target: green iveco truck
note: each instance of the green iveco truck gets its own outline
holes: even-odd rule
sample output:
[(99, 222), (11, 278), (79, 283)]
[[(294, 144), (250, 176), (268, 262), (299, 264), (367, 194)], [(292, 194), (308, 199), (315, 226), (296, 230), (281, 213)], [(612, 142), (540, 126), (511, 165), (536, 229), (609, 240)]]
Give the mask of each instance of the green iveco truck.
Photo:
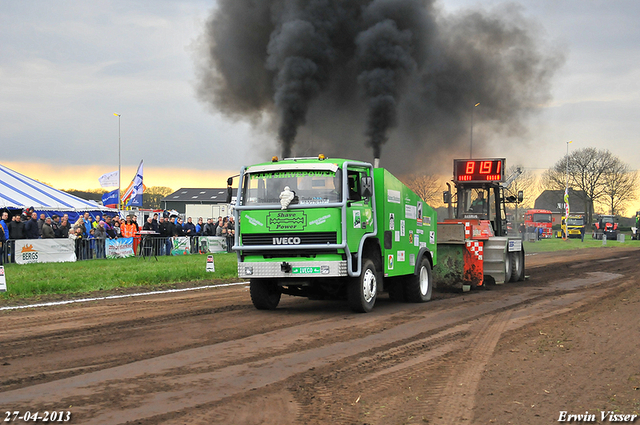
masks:
[(295, 158), (248, 166), (241, 170), (237, 204), (235, 208), (236, 226), (234, 250), (238, 253), (238, 277), (250, 279), (250, 294), (254, 306), (259, 309), (276, 309), (282, 294), (302, 296), (312, 299), (347, 299), (351, 309), (358, 312), (371, 312), (379, 292), (388, 291), (393, 299), (424, 303), (431, 298), (432, 286), (431, 271), (436, 262), (436, 212), (384, 168), (375, 168), (369, 163), (344, 159), (331, 159), (321, 156), (312, 158)]

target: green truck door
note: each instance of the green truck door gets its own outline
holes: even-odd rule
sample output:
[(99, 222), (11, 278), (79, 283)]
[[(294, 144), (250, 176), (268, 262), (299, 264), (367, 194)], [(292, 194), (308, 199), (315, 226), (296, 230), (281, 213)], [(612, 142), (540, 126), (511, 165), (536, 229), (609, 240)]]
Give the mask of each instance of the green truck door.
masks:
[(357, 253), (360, 246), (360, 242), (365, 233), (371, 233), (374, 229), (374, 219), (371, 199), (362, 200), (361, 193), (361, 178), (368, 175), (367, 169), (349, 167), (347, 174), (348, 193), (347, 210), (347, 241), (349, 249), (351, 253)]

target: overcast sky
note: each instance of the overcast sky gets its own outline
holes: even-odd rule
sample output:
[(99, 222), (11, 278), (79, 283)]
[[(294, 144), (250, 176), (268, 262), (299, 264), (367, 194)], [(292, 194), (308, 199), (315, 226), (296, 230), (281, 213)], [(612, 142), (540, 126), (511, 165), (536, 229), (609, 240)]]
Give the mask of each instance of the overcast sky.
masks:
[[(97, 177), (118, 168), (118, 119), (113, 113), (121, 113), (123, 185), (130, 180), (139, 161), (144, 158), (146, 185), (178, 187), (206, 187), (224, 184), (220, 177), (237, 172), (242, 165), (266, 159), (279, 152), (274, 135), (254, 130), (247, 122), (235, 122), (212, 111), (195, 97), (195, 60), (198, 43), (216, 1), (28, 1), (0, 2), (0, 138), (3, 149), (1, 164), (60, 188), (98, 188)], [(551, 81), (553, 99), (529, 124), (530, 133), (524, 138), (510, 140), (508, 146), (499, 140), (473, 140), (484, 145), (473, 149), (487, 156), (506, 157), (509, 165), (519, 163), (530, 169), (549, 168), (566, 153), (566, 141), (573, 140), (570, 149), (585, 147), (608, 148), (636, 170), (640, 164), (640, 146), (636, 138), (640, 132), (640, 1), (537, 0), (510, 2), (521, 5), (523, 14), (537, 22), (546, 41), (565, 51), (566, 61)], [(455, 0), (437, 3), (450, 12), (469, 7), (503, 7), (504, 2)], [(261, 151), (254, 148), (260, 145), (268, 147)]]

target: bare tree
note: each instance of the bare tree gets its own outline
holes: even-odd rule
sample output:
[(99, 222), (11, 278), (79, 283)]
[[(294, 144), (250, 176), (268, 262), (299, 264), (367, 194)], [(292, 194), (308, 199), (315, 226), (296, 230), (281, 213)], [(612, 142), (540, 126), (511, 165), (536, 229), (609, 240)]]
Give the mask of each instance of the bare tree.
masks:
[(623, 211), (625, 206), (631, 201), (636, 199), (637, 172), (631, 171), (629, 166), (618, 160), (605, 175), (605, 184), (603, 192), (603, 199), (602, 203), (606, 205), (608, 211), (613, 215), (619, 214)]
[(143, 207), (145, 208), (160, 209), (161, 205), (160, 204), (161, 199), (162, 199), (173, 192), (173, 189), (168, 187), (158, 186), (152, 186), (145, 189), (143, 196)]
[(519, 165), (515, 165), (507, 168), (505, 175), (507, 178), (515, 173), (518, 169), (523, 170), (521, 174), (513, 180), (507, 189), (507, 194), (517, 196), (519, 191), (523, 191), (523, 201), (517, 205), (515, 204), (507, 204), (507, 209), (509, 213), (513, 212), (516, 217), (515, 222), (518, 223), (518, 216), (525, 210), (533, 206), (536, 197), (539, 191), (538, 186), (539, 186), (537, 176), (529, 170), (525, 170), (523, 166)]
[(442, 185), (437, 177), (431, 175), (413, 174), (409, 175), (401, 176), (400, 179), (403, 183), (416, 193), (419, 197), (432, 206), (441, 202)]
[[(587, 207), (588, 221), (592, 223), (594, 205), (606, 199), (608, 191), (612, 193), (615, 204), (619, 205), (632, 199), (634, 195), (628, 192), (623, 193), (617, 189), (610, 188), (611, 184), (619, 186), (620, 182), (610, 176), (612, 170), (624, 170), (622, 161), (607, 150), (597, 150), (593, 148), (583, 148), (573, 152), (559, 161), (550, 169), (543, 174), (543, 184), (550, 189), (561, 190), (565, 188), (568, 180), (568, 187), (584, 192), (584, 200)], [(628, 174), (628, 166), (626, 169)]]

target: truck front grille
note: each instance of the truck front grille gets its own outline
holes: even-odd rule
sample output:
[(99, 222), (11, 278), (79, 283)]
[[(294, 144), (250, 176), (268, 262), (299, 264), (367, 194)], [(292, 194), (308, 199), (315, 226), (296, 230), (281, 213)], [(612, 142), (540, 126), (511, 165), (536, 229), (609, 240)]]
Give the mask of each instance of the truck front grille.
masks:
[(242, 234), (242, 245), (248, 246), (269, 245), (273, 246), (288, 245), (306, 245), (329, 244), (337, 244), (337, 232), (310, 232), (308, 233), (272, 233), (250, 234)]

